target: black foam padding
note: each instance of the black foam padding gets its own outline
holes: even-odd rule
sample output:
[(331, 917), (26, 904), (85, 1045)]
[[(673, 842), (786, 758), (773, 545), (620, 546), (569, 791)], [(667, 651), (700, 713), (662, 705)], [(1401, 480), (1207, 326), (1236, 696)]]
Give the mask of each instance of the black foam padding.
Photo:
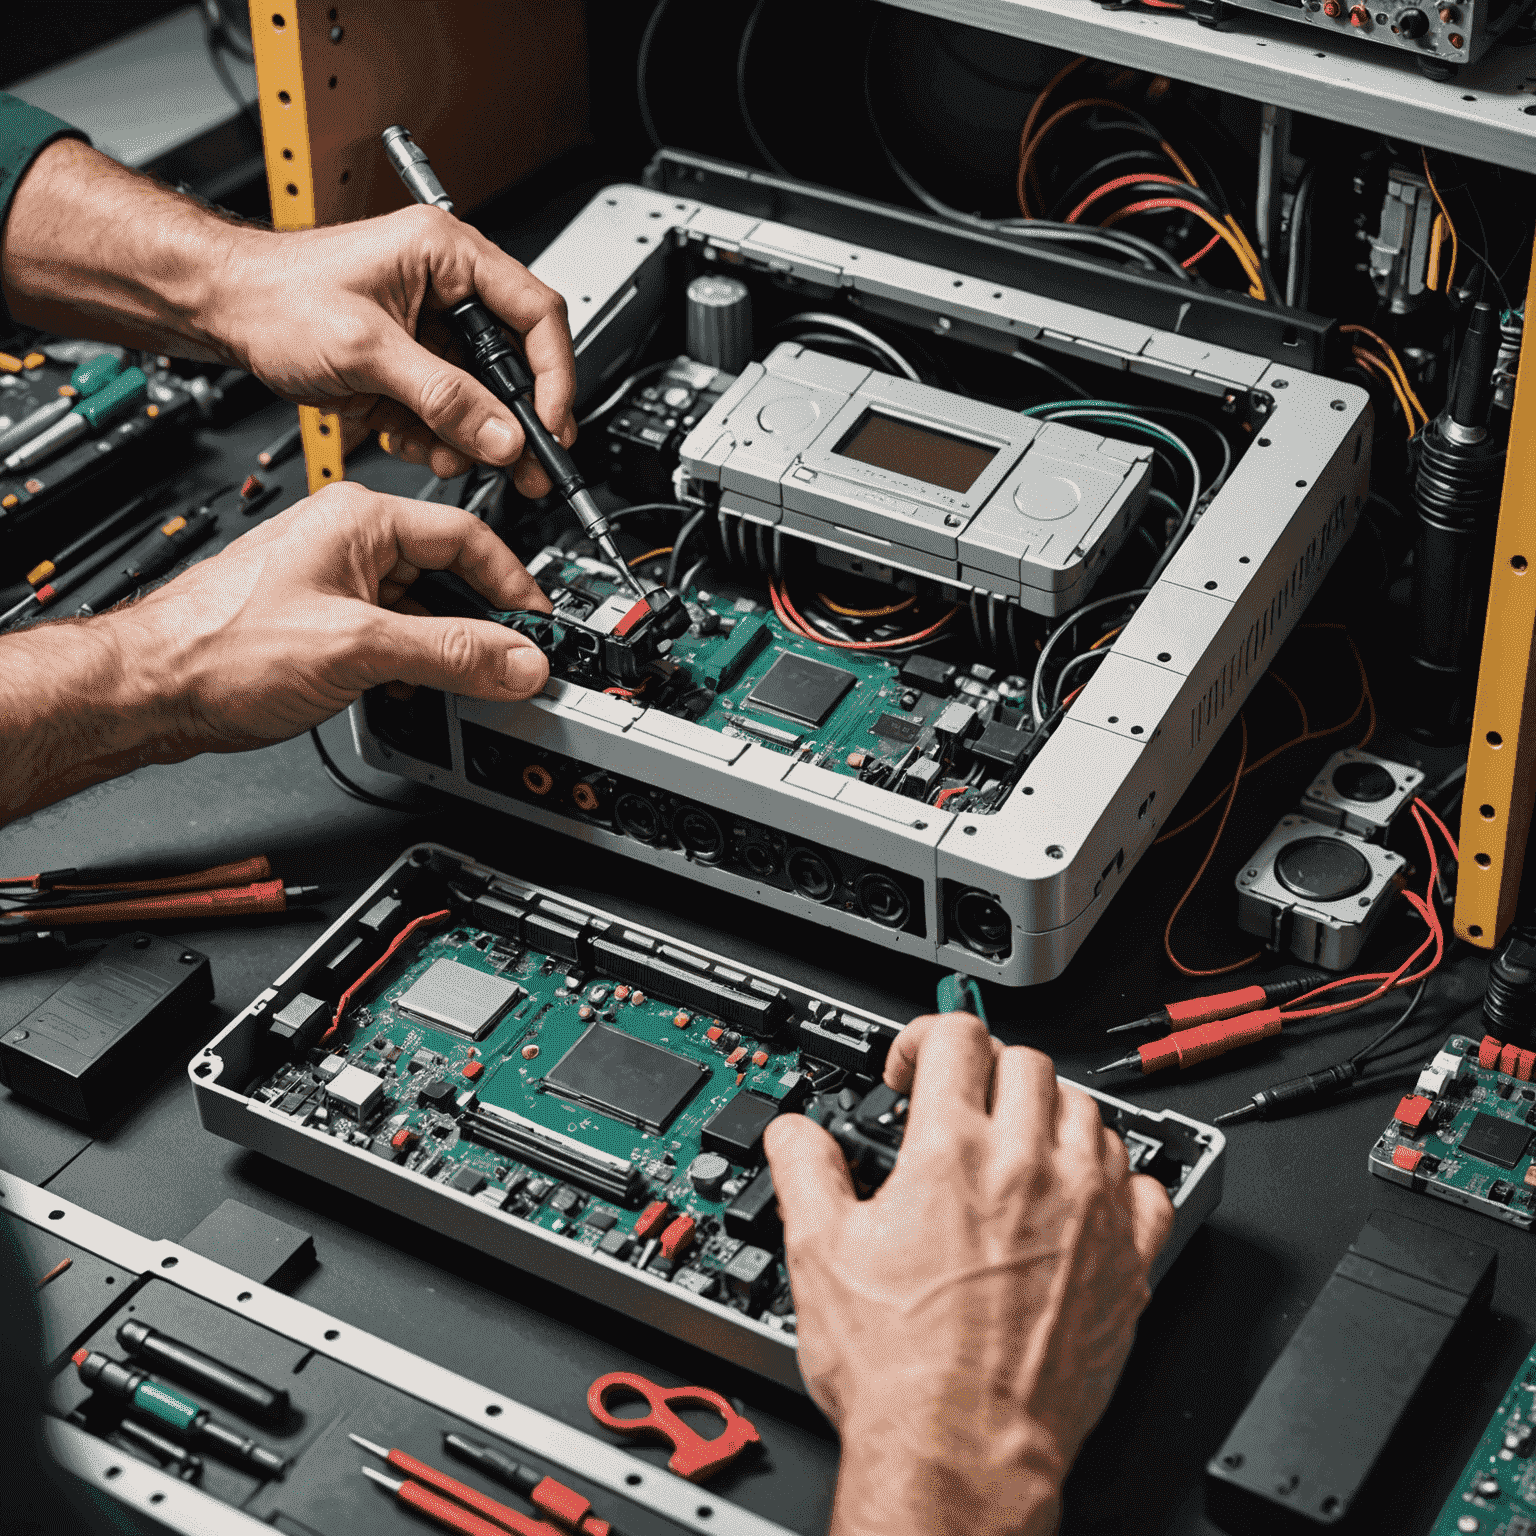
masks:
[(1498, 1256), (1492, 1248), (1410, 1219), (1378, 1212), (1370, 1217), (1221, 1447), (1206, 1467), (1206, 1509), (1211, 1517), (1233, 1534), (1374, 1530), (1372, 1480), (1385, 1451), (1443, 1358), (1461, 1320), (1485, 1307), (1492, 1290)]
[(126, 933), (111, 941), (49, 998), (0, 1037), (0, 1079), (16, 1093), (68, 1117), (89, 1123), (122, 1108), (143, 1081), (160, 1068), (191, 1025), (202, 1023), (214, 994), (208, 957), (179, 942), (149, 933)]
[(841, 668), (791, 652), (783, 652), (755, 686), (745, 703), (813, 727), (821, 725), (857, 680), (855, 675)]
[(311, 1235), (232, 1199), (226, 1199), (182, 1239), (182, 1245), (220, 1264), (278, 1290), (288, 1290), (318, 1262)]

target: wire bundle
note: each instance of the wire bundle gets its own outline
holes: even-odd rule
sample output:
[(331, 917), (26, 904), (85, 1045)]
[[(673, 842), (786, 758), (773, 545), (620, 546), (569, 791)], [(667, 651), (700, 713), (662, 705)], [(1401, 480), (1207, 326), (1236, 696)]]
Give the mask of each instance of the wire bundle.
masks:
[(1352, 344), (1353, 361), (1366, 373), (1385, 382), (1392, 391), (1402, 412), (1410, 440), (1428, 422), (1427, 412), (1413, 388), (1400, 358), (1391, 345), (1375, 332), (1360, 324), (1351, 323), (1339, 326), (1341, 334), (1364, 338)]
[[(888, 638), (856, 640), (845, 634), (831, 634), (825, 620), (819, 621), (821, 626), (803, 616), (789, 596), (786, 585), (779, 579), (769, 581), (769, 592), (775, 613), (785, 628), (794, 634), (822, 645), (847, 650), (886, 652), (923, 643), (938, 634), (959, 612), (959, 605), (953, 606), (936, 621), (913, 633)], [(881, 619), (905, 611), (916, 599), (870, 610), (858, 610), (842, 607), (833, 609), (845, 617), (857, 619)]]
[[(1263, 302), (1273, 297), (1265, 279), (1264, 264), (1216, 183), (1207, 191), (1178, 151), (1151, 121), (1127, 104), (1110, 96), (1082, 95), (1046, 114), (1048, 104), (1062, 84), (1088, 60), (1079, 56), (1057, 73), (1038, 94), (1021, 129), (1015, 190), (1020, 213), (1027, 222), (1041, 216), (1045, 209), (1032, 206), (1032, 198), (1043, 199), (1038, 167), (1045, 142), (1063, 123), (1085, 111), (1110, 111), (1126, 118), (1126, 131), (1149, 140), (1148, 150), (1135, 150), (1098, 162), (1089, 176), (1121, 160), (1160, 159), (1177, 171), (1177, 176), (1161, 171), (1136, 171), (1116, 176), (1090, 189), (1065, 215), (1064, 223), (1073, 227), (1091, 210), (1113, 196), (1115, 205), (1098, 210), (1097, 226), (1108, 231), (1129, 218), (1145, 214), (1183, 213), (1203, 223), (1212, 233), (1203, 245), (1178, 263), (1183, 270), (1191, 269), (1219, 244), (1226, 244), (1247, 278), (1249, 296)], [(1084, 178), (1067, 190), (1069, 198)]]

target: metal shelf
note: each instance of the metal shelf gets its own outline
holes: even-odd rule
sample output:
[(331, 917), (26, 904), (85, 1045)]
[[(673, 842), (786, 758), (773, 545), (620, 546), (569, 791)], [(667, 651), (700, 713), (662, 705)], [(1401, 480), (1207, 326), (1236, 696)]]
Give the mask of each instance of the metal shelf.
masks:
[(1317, 48), (1313, 29), (1304, 23), (1286, 25), (1251, 12), (1215, 31), (1180, 15), (1104, 9), (1088, 0), (886, 0), (905, 9), (1235, 93), (1278, 106), (1526, 172), (1536, 173), (1536, 45), (1496, 47), (1478, 64), (1464, 67), (1454, 81), (1434, 82), (1421, 75), (1412, 56), (1343, 36), (1328, 50)]

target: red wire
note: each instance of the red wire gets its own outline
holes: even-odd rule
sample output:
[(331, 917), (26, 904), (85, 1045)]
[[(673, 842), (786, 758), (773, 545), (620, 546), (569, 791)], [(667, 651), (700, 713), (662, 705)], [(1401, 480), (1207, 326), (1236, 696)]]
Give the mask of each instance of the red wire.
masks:
[(962, 785), (948, 788), (941, 791), (934, 802), (936, 809), (942, 809), (949, 798), (965, 793), (969, 786)]
[(1222, 241), (1222, 237), (1217, 234), (1213, 234), (1207, 243), (1197, 252), (1181, 262), (1181, 266), (1187, 269), (1193, 268), (1197, 263)]
[(331, 1025), (320, 1039), (322, 1045), (329, 1041), (337, 1031), (345, 1010), (352, 998), (394, 955), (410, 935), (419, 928), (427, 924), (436, 922), (451, 915), (450, 909), (443, 909), (437, 912), (417, 917), (410, 922), (396, 935), (380, 958), (371, 966), (343, 993), (338, 1003)]
[(1413, 805), (1429, 816), (1445, 838), (1453, 855), (1459, 864), (1460, 858), (1458, 842), (1441, 819), (1422, 798), (1415, 797)]
[(823, 636), (814, 631), (798, 613), (788, 596), (786, 588), (770, 581), (769, 592), (776, 613), (785, 626), (801, 636), (830, 647), (857, 650), (875, 650), (908, 645), (926, 638), (936, 632), (951, 620), (959, 609), (955, 607), (937, 621), (919, 632), (885, 641), (856, 642), (842, 641)]
[(1185, 189), (1189, 184), (1179, 179), (1159, 173), (1130, 174), (1113, 179), (1094, 190), (1066, 216), (1065, 223), (1076, 223), (1079, 215), (1102, 196), (1126, 186), (1149, 183), (1159, 183)]
[[(1282, 1005), (1282, 1010), (1289, 1010), (1337, 987), (1368, 982), (1380, 982), (1374, 989), (1358, 998), (1317, 1008), (1283, 1012), (1286, 1020), (1326, 1016), (1358, 1008), (1396, 988), (1417, 983), (1437, 969), (1444, 957), (1444, 931), (1434, 904), (1434, 894), (1438, 884), (1438, 861), (1428, 827), (1415, 804), (1410, 808), (1428, 850), (1430, 873), (1426, 898), (1406, 889), (1403, 894), (1425, 922), (1428, 932), (1425, 939), (1395, 971), (1370, 973), (1336, 979)], [(1421, 970), (1411, 975), (1404, 975), (1432, 943), (1435, 949), (1434, 958)]]

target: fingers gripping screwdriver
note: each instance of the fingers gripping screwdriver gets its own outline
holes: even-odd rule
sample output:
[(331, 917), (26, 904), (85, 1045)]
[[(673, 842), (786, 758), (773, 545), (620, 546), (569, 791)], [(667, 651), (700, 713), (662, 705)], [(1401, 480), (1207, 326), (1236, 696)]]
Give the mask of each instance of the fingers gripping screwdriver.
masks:
[[(647, 599), (652, 610), (659, 613), (663, 604), (649, 597), (617, 548), (607, 518), (597, 506), (573, 460), (537, 415), (534, 405), (534, 378), (521, 348), (507, 336), (493, 314), (475, 298), (455, 306), (448, 314), (470, 353), (476, 376), (507, 406), (524, 431), (526, 443), (559, 494), (568, 502), (588, 535), (636, 598)], [(386, 151), (410, 193), (420, 203), (453, 212), (453, 206), (421, 148), (412, 139), (407, 129), (397, 125), (386, 129), (381, 137)], [(686, 621), (681, 601), (669, 595)]]

